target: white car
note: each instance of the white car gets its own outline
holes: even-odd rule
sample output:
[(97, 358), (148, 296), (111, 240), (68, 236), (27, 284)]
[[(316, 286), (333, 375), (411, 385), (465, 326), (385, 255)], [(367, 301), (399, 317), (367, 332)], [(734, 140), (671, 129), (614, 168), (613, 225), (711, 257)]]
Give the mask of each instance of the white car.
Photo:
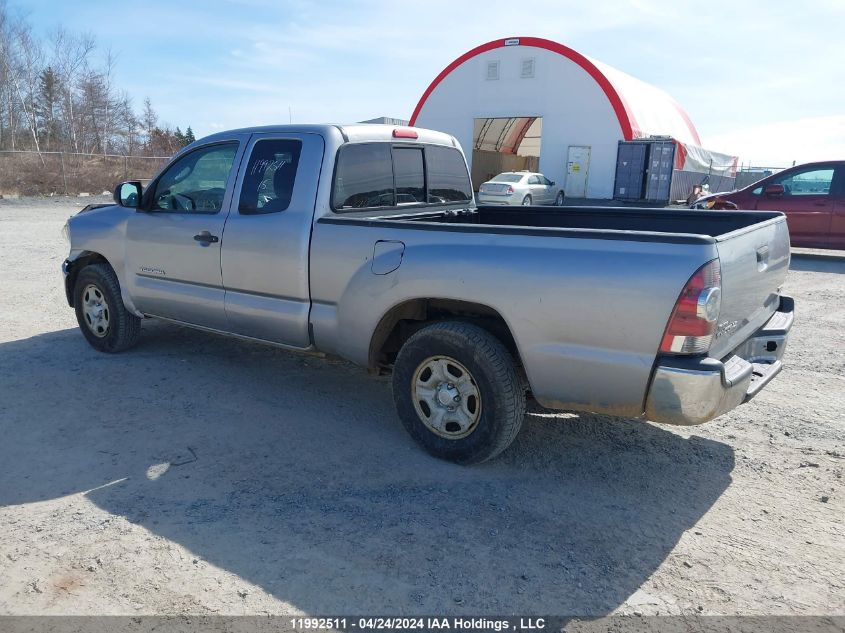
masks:
[(562, 206), (564, 202), (565, 192), (542, 174), (524, 171), (502, 173), (480, 185), (477, 197), (477, 202), (482, 205), (551, 205)]

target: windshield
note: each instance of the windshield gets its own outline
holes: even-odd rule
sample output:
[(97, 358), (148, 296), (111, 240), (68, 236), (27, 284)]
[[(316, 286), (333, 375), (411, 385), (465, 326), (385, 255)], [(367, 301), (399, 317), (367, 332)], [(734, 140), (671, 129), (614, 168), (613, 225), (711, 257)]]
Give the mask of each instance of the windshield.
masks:
[(522, 179), (524, 175), (523, 174), (503, 173), (505, 174), (500, 174), (494, 177), (490, 182), (503, 182), (514, 183), (518, 182)]

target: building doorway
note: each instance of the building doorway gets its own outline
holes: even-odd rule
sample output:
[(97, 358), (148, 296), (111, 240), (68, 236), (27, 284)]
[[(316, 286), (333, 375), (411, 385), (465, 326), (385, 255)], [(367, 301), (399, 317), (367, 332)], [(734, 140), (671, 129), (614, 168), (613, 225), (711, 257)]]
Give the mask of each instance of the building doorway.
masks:
[(500, 173), (510, 171), (539, 171), (539, 163), (542, 128), (542, 117), (502, 117), (498, 118), (474, 118), (474, 126), (471, 175), (474, 190), (477, 191), (479, 186)]

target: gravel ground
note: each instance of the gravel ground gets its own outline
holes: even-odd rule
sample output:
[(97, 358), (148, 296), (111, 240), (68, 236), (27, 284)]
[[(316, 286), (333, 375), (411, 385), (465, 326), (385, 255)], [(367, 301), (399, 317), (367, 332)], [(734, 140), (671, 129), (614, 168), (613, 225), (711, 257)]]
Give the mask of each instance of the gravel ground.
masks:
[(64, 299), (59, 267), (67, 251), (59, 232), (65, 218), (88, 201), (60, 199), (0, 201), (0, 614), (22, 614), (509, 613), (610, 614), (845, 614), (845, 497), (842, 477), (845, 453), (845, 259), (796, 257), (785, 289), (797, 298), (798, 315), (783, 373), (752, 402), (707, 425), (686, 429), (586, 414), (530, 414), (516, 443), (497, 461), (468, 469), (440, 462), (417, 450), (394, 415), (387, 379), (370, 377), (348, 363), (307, 358), (156, 322), (145, 323), (139, 347), (123, 355), (103, 356), (87, 346)]

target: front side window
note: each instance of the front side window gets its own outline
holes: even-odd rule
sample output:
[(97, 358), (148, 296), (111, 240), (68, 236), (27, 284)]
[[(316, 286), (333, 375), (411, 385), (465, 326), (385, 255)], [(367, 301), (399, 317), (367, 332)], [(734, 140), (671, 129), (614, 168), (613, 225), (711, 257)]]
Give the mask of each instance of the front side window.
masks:
[(333, 192), (333, 208), (337, 210), (348, 210), (394, 206), (394, 187), (390, 145), (385, 143), (374, 143), (372, 144), (353, 144), (345, 146), (341, 151), (338, 159)]
[(182, 213), (218, 213), (222, 207), (226, 186), (238, 147), (238, 143), (226, 143), (206, 147), (193, 151), (179, 159), (164, 172), (156, 184), (151, 206), (152, 210), (166, 211)]
[(795, 172), (782, 177), (773, 179), (769, 184), (782, 184), (784, 187), (784, 195), (792, 196), (813, 195), (829, 195), (834, 171), (833, 167)]
[(472, 200), (472, 188), (464, 159), (461, 153), (455, 148), (436, 146), (426, 146), (425, 154), (428, 178), (429, 202), (436, 203), (465, 202)]
[(302, 145), (301, 141), (286, 139), (269, 139), (256, 142), (247, 165), (240, 194), (239, 213), (246, 215), (254, 215), (280, 212), (285, 210), (290, 206)]

